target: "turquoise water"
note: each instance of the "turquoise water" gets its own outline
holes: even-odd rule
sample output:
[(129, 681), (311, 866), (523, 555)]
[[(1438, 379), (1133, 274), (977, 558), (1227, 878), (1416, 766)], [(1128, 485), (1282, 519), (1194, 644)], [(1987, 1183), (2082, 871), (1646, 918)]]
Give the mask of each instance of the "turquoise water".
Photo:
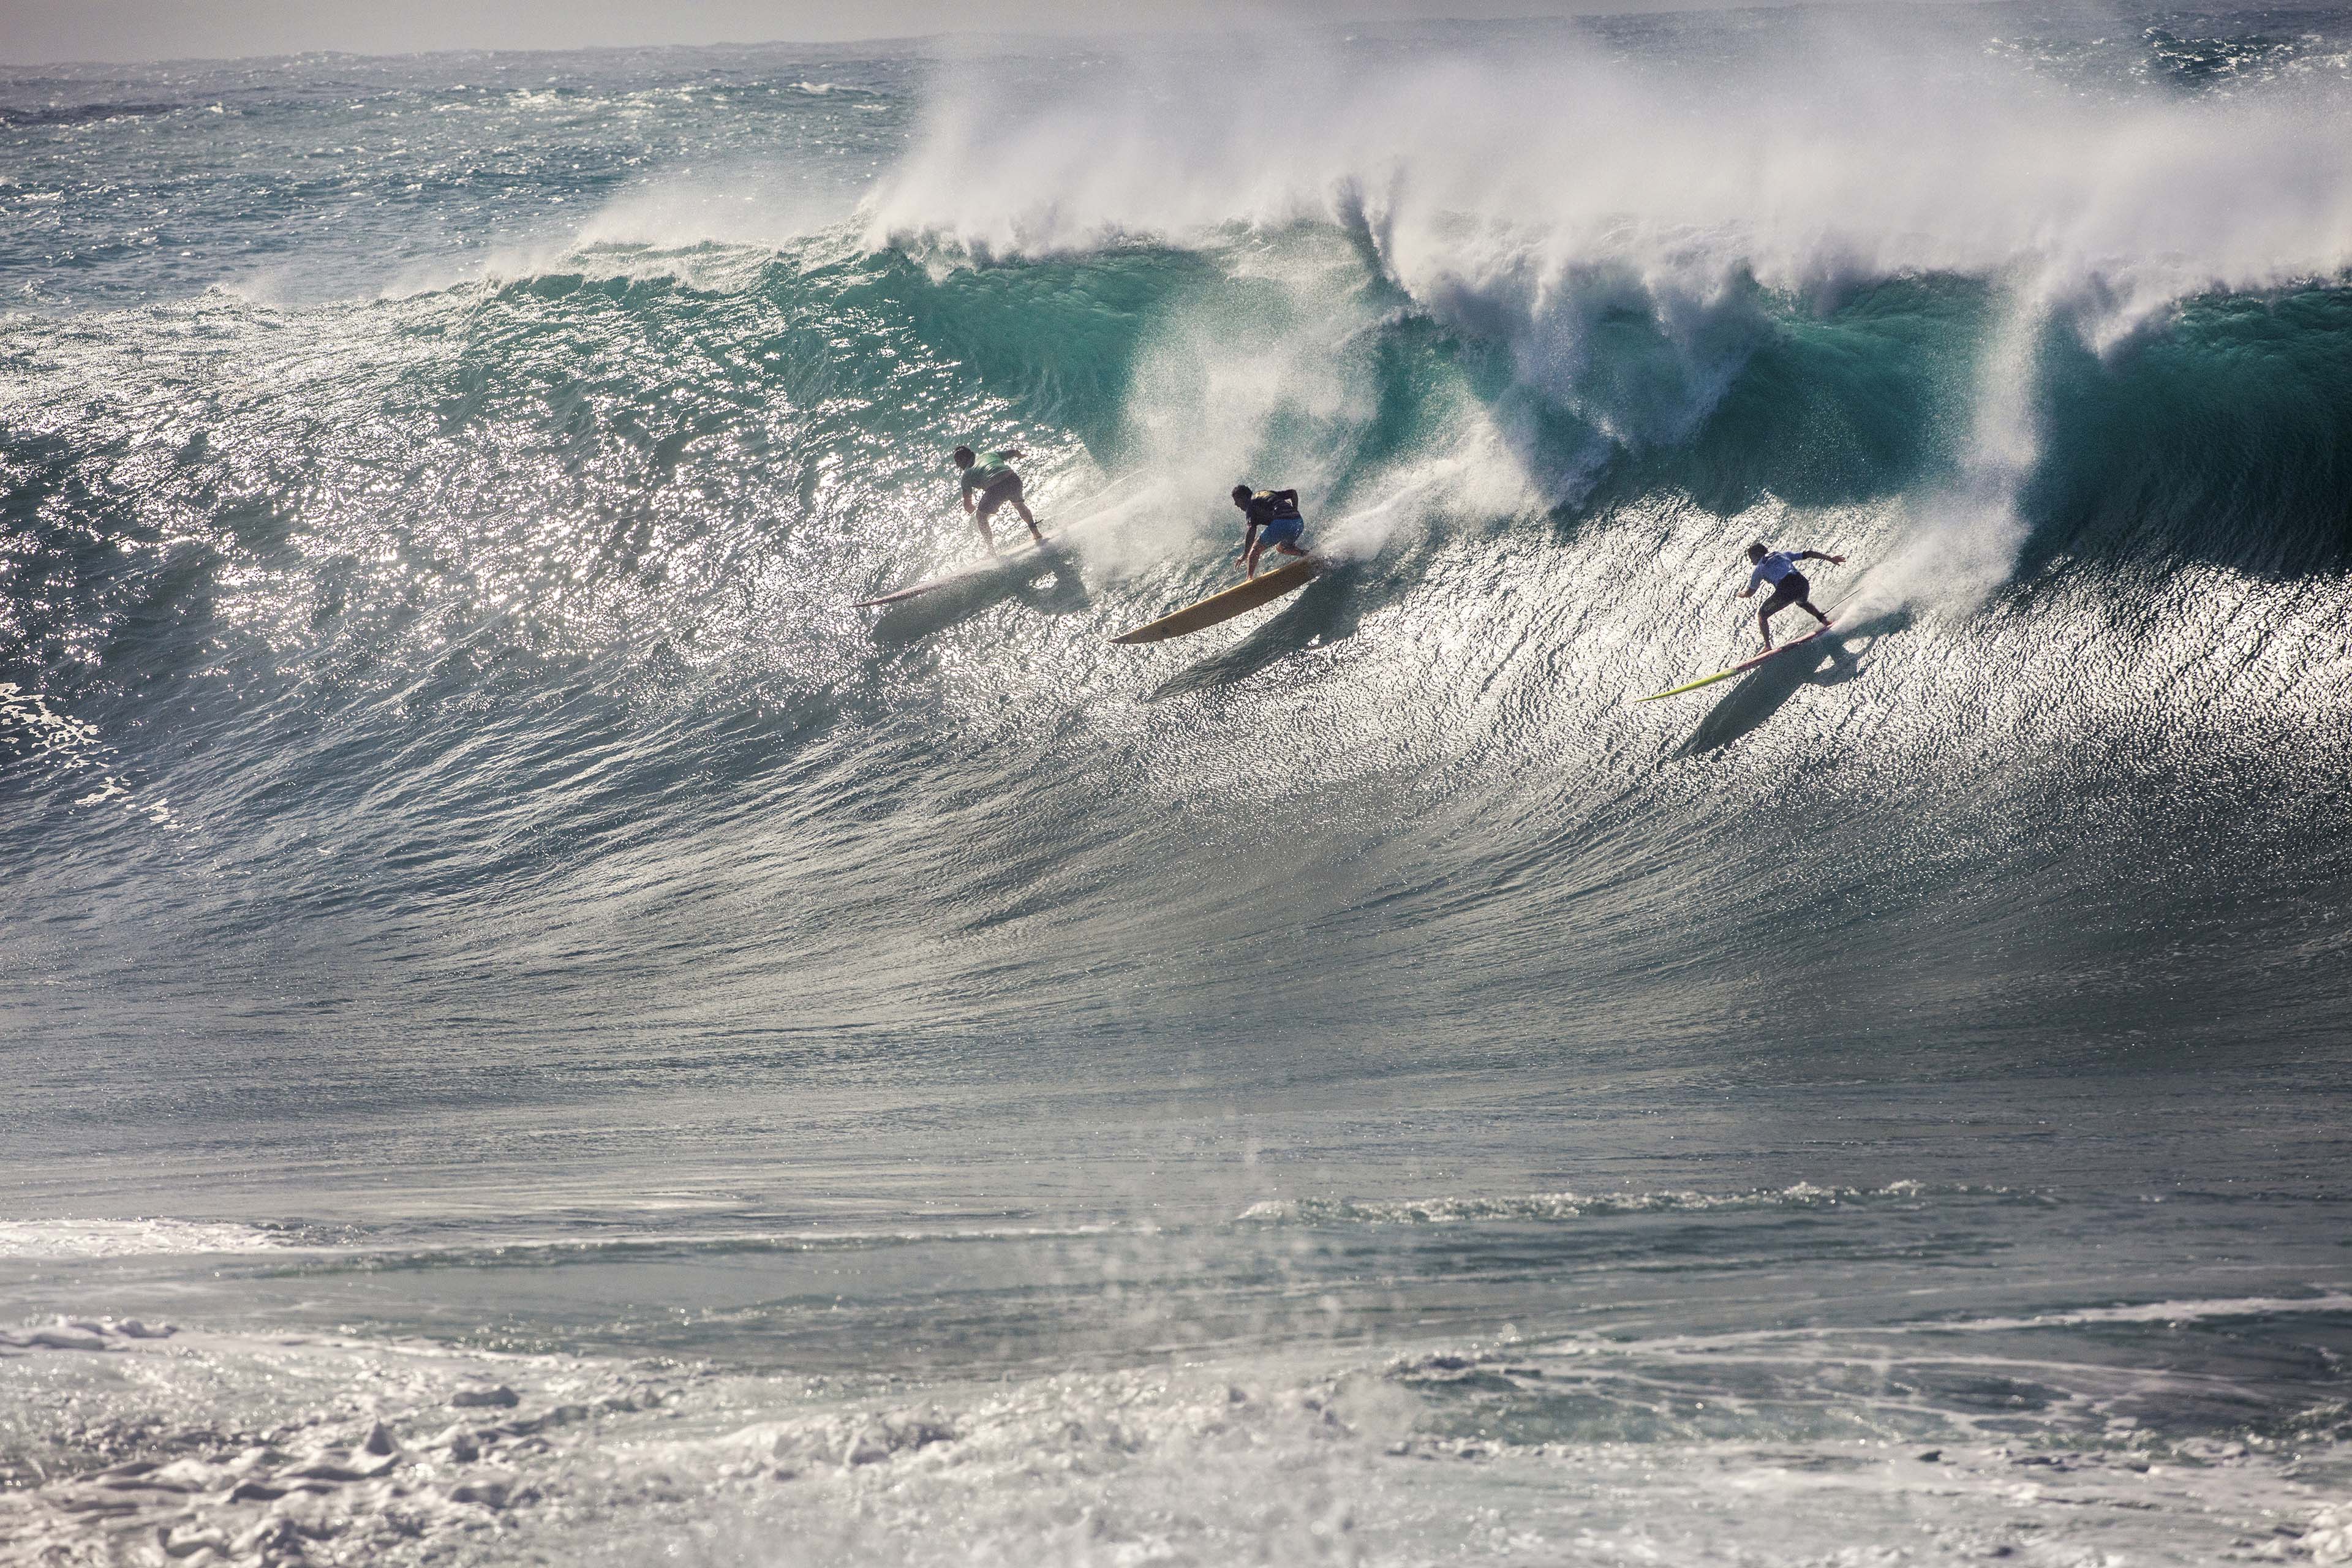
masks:
[[(1890, 20), (1814, 11), (1290, 36), (1279, 104), (1216, 49), (1161, 42), (279, 60), (0, 75), (0, 916), (16, 974), (0, 1019), (14, 1094), (0, 1124), (0, 1562), (1636, 1563), (2340, 1561), (2349, 1556), (2344, 1158), (2352, 396), (2352, 33), (2335, 13), (2133, 18), (1996, 6)], [(1275, 608), (1175, 643), (1108, 641), (1233, 579), (1233, 482), (1296, 485), (1333, 571)], [(876, 613), (854, 603), (974, 559), (946, 451), (1016, 445), (1040, 515), (1090, 522), (1067, 561)], [(1631, 701), (1749, 651), (1748, 540), (1834, 551), (1835, 638), (1671, 704)]]

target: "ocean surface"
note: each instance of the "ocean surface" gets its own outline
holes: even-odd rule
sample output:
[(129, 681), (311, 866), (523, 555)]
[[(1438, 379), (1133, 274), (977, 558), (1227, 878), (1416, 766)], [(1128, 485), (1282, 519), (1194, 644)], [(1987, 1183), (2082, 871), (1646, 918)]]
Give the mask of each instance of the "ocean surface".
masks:
[[(568, 1564), (2150, 1565), (2352, 1560), (2352, 14), (1995, 7), (1829, 9), (1170, 37), (0, 69), (0, 1564)], [(1268, 611), (1147, 647), (1108, 640), (1234, 578), (1234, 482), (1296, 486), (1331, 571)], [(947, 451), (1016, 446), (1040, 515), (1083, 524), (1065, 557), (877, 612), (856, 603), (975, 558)], [(1733, 682), (1634, 705), (1753, 648), (1748, 542), (1845, 554), (1812, 574), (1837, 633)]]

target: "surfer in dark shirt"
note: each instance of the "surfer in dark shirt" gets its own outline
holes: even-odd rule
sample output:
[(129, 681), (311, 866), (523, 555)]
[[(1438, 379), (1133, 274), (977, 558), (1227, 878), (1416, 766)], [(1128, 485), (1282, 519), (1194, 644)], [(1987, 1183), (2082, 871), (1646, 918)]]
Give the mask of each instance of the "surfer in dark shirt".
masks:
[(1774, 614), (1792, 604), (1805, 610), (1826, 628), (1831, 620), (1810, 601), (1810, 581), (1798, 568), (1799, 563), (1811, 559), (1843, 564), (1844, 557), (1808, 549), (1792, 552), (1771, 552), (1759, 541), (1747, 549), (1753, 568), (1748, 583), (1735, 596), (1745, 598), (1751, 596), (1761, 583), (1772, 583), (1774, 591), (1759, 611), (1759, 623), (1766, 650), (1773, 647), (1769, 622)]
[(958, 447), (951, 455), (955, 466), (961, 473), (961, 503), (964, 510), (972, 517), (991, 554), (997, 551), (989, 521), (998, 508), (1008, 503), (1015, 510), (1041, 550), (1046, 542), (1024, 499), (1022, 479), (1009, 465), (1011, 459), (1024, 456), (1018, 448), (994, 452), (981, 459), (969, 447)]
[(1246, 483), (1236, 485), (1231, 493), (1234, 504), (1245, 513), (1244, 550), (1240, 559), (1245, 565), (1247, 580), (1255, 578), (1261, 552), (1270, 545), (1286, 556), (1304, 557), (1307, 552), (1297, 543), (1304, 531), (1296, 489), (1254, 491)]

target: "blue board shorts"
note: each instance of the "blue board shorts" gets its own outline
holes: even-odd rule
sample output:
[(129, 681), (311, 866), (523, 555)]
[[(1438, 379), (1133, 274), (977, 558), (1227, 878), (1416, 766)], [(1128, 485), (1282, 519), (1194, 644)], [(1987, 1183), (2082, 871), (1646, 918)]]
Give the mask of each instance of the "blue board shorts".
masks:
[(1296, 544), (1303, 533), (1303, 517), (1288, 517), (1276, 520), (1265, 525), (1259, 537), (1259, 546), (1264, 549), (1271, 549), (1282, 544)]

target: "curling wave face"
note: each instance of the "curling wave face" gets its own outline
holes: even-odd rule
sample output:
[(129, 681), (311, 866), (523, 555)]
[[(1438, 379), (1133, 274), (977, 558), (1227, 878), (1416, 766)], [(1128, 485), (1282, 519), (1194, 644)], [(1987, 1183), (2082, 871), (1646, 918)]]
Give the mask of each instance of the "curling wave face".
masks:
[[(1729, 984), (1786, 953), (1792, 898), (1856, 969), (1821, 980), (1841, 1005), (1873, 988), (1893, 926), (1841, 910), (1926, 909), (2035, 949), (2037, 963), (1985, 974), (1984, 1019), (2132, 956), (2152, 883), (2167, 917), (2278, 871), (2280, 918), (2341, 874), (2343, 469), (2352, 299), (2335, 279), (2352, 201), (2314, 161), (2346, 99), (2324, 73), (2241, 100), (1946, 61), (1899, 92), (1868, 52), (1801, 19), (1753, 59), (1607, 58), (1588, 40), (1496, 62), (1493, 40), (1327, 61), (1287, 97), (1312, 127), (1237, 177), (1263, 136), (1201, 60), (1028, 59), (926, 110), (861, 216), (768, 251), (604, 239), (520, 277), (291, 309), (227, 294), (8, 322), (10, 739), (39, 829), (14, 839), (21, 877), (60, 896), (110, 864), (106, 928), (52, 951), (77, 986), (249, 998), (286, 965), (333, 963), (348, 1024), (487, 1014), (673, 1033), (791, 1018), (851, 1037), (1020, 1026), (1143, 1037), (1218, 1011), (1233, 962), (1286, 989), (1284, 1030), (1625, 999), (1663, 980), (1655, 1017), (1714, 1017), (1728, 994), (1684, 988), (1697, 955)], [(1033, 448), (1032, 488), (1050, 515), (1120, 470), (1155, 479), (1131, 524), (1059, 589), (875, 630), (847, 603), (971, 553), (936, 458), (978, 430)], [(1301, 483), (1325, 543), (1353, 562), (1262, 627), (1139, 657), (1102, 637), (1215, 582), (1223, 488), (1236, 472)], [(1622, 702), (1738, 652), (1738, 547), (1759, 534), (1852, 553), (1845, 652), (1767, 673), (1719, 703), (1628, 715)], [(833, 124), (863, 123), (862, 99), (793, 95), (820, 184)], [(1798, 62), (1874, 93), (1781, 95)], [(1091, 67), (1025, 116), (995, 94)], [(1108, 124), (1087, 177), (1042, 154)], [(2136, 872), (2151, 819), (2189, 863)], [(603, 236), (649, 198), (626, 189), (587, 228)], [(1673, 134), (1651, 134), (1682, 93), (1709, 107)]]
[[(24, 1114), (0, 1135), (23, 1180), (0, 1248), (28, 1310), (85, 1323), (10, 1374), (126, 1349), (105, 1314), (300, 1329), (328, 1383), (414, 1339), (537, 1357), (619, 1399), (631, 1349), (846, 1380), (779, 1428), (729, 1436), (752, 1394), (698, 1407), (686, 1474), (852, 1477), (796, 1518), (833, 1530), (877, 1469), (974, 1458), (1009, 1543), (1103, 1497), (1064, 1491), (1034, 1515), (1001, 1483), (1066, 1397), (1098, 1419), (1141, 1401), (1153, 1437), (1078, 1441), (1087, 1476), (1145, 1449), (1138, 1518), (1261, 1437), (1325, 1489), (1255, 1538), (1318, 1543), (1391, 1458), (1462, 1445), (1926, 1441), (1974, 1444), (1988, 1497), (2011, 1474), (1960, 1373), (1923, 1371), (1918, 1419), (1846, 1394), (1874, 1323), (1899, 1321), (1902, 1259), (1942, 1258), (1954, 1311), (2098, 1363), (2103, 1308), (2197, 1237), (2213, 1268), (2179, 1289), (2305, 1348), (2337, 1332), (2342, 1265), (2311, 1239), (2334, 1222), (2351, 773), (2352, 26), (2336, 15), (2135, 23), (2002, 6), (1885, 26), (1806, 13), (1268, 39), (1282, 87), (1186, 46), (340, 61), (5, 76), (0, 416), (0, 870), (21, 984), (2, 1023)], [(1557, 1396), (1495, 1337), (1734, 1332), (1633, 1282), (1717, 1245), (1739, 1300), (1794, 1329), (1799, 1281), (1853, 1285), (1833, 1372), (1699, 1389), (1674, 1347)], [(943, 457), (956, 443), (1024, 447), (1030, 497), (1049, 521), (1117, 483), (1118, 512), (1059, 568), (875, 614), (853, 604), (973, 556)], [(1297, 485), (1333, 571), (1264, 617), (1142, 650), (1106, 640), (1230, 577), (1235, 479)], [(1627, 705), (1752, 647), (1742, 549), (1754, 537), (1849, 555), (1817, 578), (1839, 637), (1675, 704)], [(571, 1450), (468, 1501), (423, 1382), (385, 1439), (436, 1466), (428, 1536), (539, 1496), (653, 1496)], [(2031, 1393), (2048, 1445), (2157, 1415), (2086, 1371)], [(2161, 1440), (2290, 1430), (2309, 1403), (2256, 1378)], [(269, 1354), (221, 1340), (219, 1385), (275, 1433), (341, 1408), (262, 1409)], [(1261, 1368), (1148, 1390), (1119, 1381), (1171, 1347)], [(841, 1259), (832, 1232), (914, 1247), (933, 1275)], [(389, 1468), (338, 1426), (339, 1510)], [(202, 1395), (110, 1392), (118, 1436)], [(100, 1458), (42, 1428), (19, 1444), (62, 1474)], [(2248, 1225), (2273, 1226), (2247, 1279), (2211, 1259)], [(874, 1392), (903, 1358), (950, 1413)], [(1678, 1397), (1794, 1414), (1712, 1429)], [(1177, 1510), (1169, 1530), (1213, 1561), (1223, 1526)], [(1638, 1555), (1639, 1488), (1595, 1539)], [(1992, 1257), (2032, 1260), (2022, 1285), (1970, 1282)], [(310, 1463), (281, 1432), (247, 1471)]]

